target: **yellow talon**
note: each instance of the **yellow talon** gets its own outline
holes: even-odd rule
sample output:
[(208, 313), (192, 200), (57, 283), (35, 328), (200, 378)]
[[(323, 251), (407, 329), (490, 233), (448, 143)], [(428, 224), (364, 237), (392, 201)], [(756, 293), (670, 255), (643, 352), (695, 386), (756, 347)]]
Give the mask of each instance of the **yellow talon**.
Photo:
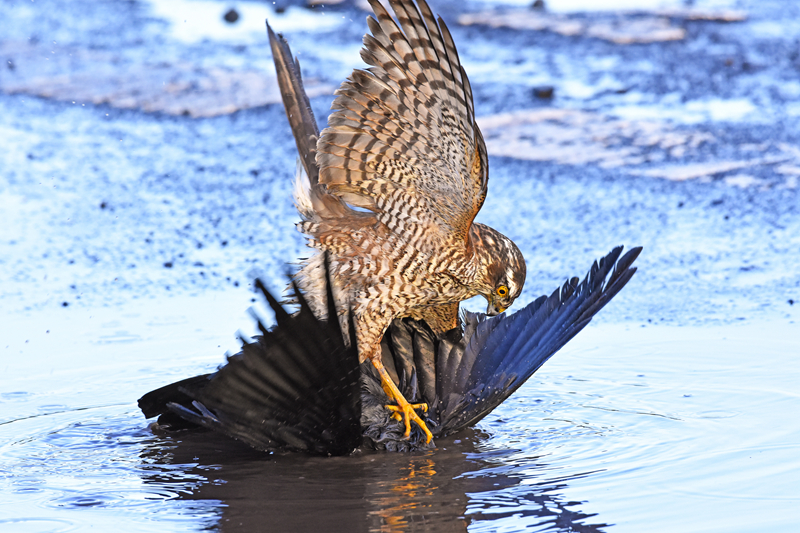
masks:
[(404, 420), (405, 430), (404, 436), (406, 439), (410, 438), (411, 422), (412, 420), (422, 429), (426, 436), (426, 443), (430, 443), (432, 439), (432, 434), (429, 430), (424, 422), (416, 413), (414, 409), (420, 409), (424, 412), (427, 412), (429, 406), (425, 403), (415, 404), (410, 404), (403, 396), (383, 366), (379, 357), (371, 358), (372, 363), (378, 371), (381, 378), (383, 388), (389, 397), (396, 401), (398, 405), (386, 405), (385, 407), (393, 413), (391, 417), (398, 421)]
[[(418, 404), (409, 404), (410, 407), (415, 410), (421, 410), (424, 412), (428, 412), (428, 407), (427, 403), (420, 403)], [(396, 405), (386, 405), (385, 407), (390, 410), (396, 413), (404, 411), (402, 408)]]

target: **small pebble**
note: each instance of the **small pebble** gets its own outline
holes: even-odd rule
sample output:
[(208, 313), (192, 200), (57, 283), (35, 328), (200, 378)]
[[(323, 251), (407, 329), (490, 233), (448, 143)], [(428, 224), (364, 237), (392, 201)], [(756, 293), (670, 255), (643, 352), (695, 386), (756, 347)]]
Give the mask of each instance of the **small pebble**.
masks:
[(551, 99), (554, 94), (554, 88), (551, 86), (541, 86), (533, 88), (533, 93), (535, 97), (542, 99)]
[(238, 13), (235, 9), (231, 8), (225, 13), (224, 17), (223, 17), (225, 21), (232, 24), (236, 22), (237, 22), (240, 17)]

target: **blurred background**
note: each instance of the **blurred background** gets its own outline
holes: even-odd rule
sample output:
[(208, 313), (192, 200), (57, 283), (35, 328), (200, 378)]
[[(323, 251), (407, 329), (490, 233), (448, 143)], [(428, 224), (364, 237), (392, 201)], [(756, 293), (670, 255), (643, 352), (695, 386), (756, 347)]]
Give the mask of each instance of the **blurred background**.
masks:
[[(451, 454), (384, 459), (379, 470), (367, 455), (351, 463), (266, 462), (228, 450), (236, 466), (221, 461), (216, 442), (197, 452), (149, 433), (134, 400), (153, 387), (213, 368), (238, 347), (237, 330), (252, 335), (253, 277), (280, 291), (293, 261), (307, 254), (291, 198), (296, 151), (280, 101), (264, 21), (286, 36), (299, 61), (315, 115), (323, 128), (336, 87), (361, 63), (359, 51), (369, 8), (365, 1), (71, 0), (0, 0), (0, 462), (6, 464), (0, 530), (51, 531), (115, 525), (122, 516), (137, 530), (192, 530), (225, 525), (237, 497), (252, 505), (234, 516), (245, 526), (282, 512), (248, 493), (257, 489), (296, 509), (303, 526), (319, 527), (328, 515), (370, 530), (404, 530), (420, 522), (477, 531), (526, 526), (562, 531), (794, 531), (798, 522), (798, 403), (800, 318), (800, 3), (793, 0), (429, 0), (450, 28), (474, 92), (476, 112), (490, 155), (489, 196), (477, 220), (497, 228), (517, 242), (528, 262), (528, 280), (516, 310), (586, 269), (615, 245), (644, 245), (637, 275), (591, 326), (463, 444), (449, 443)], [(338, 486), (314, 477), (328, 504), (301, 518), (311, 504), (304, 478), (318, 470), (355, 487), (342, 508)], [(274, 476), (275, 487), (249, 484), (255, 460), (261, 480)], [(240, 492), (219, 493), (219, 479)], [(365, 483), (343, 474), (353, 468)]]
[[(695, 1), (674, 0), (608, 1), (552, 0), (548, 2), (435, 2), (433, 8), (449, 23), (474, 89), (476, 113), (488, 145), (491, 165), (490, 195), (479, 219), (509, 234), (527, 254), (530, 274), (524, 302), (550, 290), (616, 244), (646, 245), (647, 286), (675, 289), (629, 298), (630, 318), (662, 320), (724, 320), (768, 307), (791, 314), (789, 299), (799, 299), (797, 191), (800, 157), (797, 138), (800, 115), (800, 6), (793, 2)], [(295, 217), (290, 194), (295, 155), (277, 89), (263, 20), (287, 36), (300, 61), (317, 119), (323, 127), (335, 87), (361, 62), (358, 53), (367, 15), (366, 2), (221, 2), (214, 0), (99, 2), (3, 0), (4, 29), (0, 36), (0, 105), (3, 232), (0, 248), (1, 292), (10, 310), (155, 297), (187, 291), (244, 289), (260, 271), (281, 288), (286, 263), (305, 254), (302, 237), (291, 228)]]

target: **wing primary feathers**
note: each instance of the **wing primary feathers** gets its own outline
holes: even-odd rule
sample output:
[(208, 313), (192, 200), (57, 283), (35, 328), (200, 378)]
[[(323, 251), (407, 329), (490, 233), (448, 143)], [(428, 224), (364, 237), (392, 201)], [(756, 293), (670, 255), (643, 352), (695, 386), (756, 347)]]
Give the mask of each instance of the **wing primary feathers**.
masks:
[(196, 389), (201, 388), (206, 385), (213, 374), (205, 374), (186, 379), (173, 383), (152, 391), (142, 396), (138, 401), (138, 405), (147, 419), (169, 412), (169, 410), (166, 406), (168, 402), (190, 405), (192, 400), (180, 389)]
[[(500, 315), (478, 323), (454, 374), (441, 375), (442, 365), (437, 366), (437, 391), (441, 405), (437, 413), (432, 414), (438, 423), (433, 433), (438, 438), (454, 433), (479, 421), (515, 391), (554, 354), (589, 323), (591, 319), (630, 279), (637, 269), (630, 267), (641, 251), (640, 247), (634, 248), (620, 258), (622, 247), (617, 247), (592, 266), (581, 284), (574, 278), (569, 279), (548, 297), (541, 297), (511, 316)], [(448, 371), (452, 371), (452, 354), (448, 354)], [(476, 319), (467, 315), (467, 329)], [(440, 343), (439, 348), (452, 350), (450, 344)], [(477, 352), (475, 357), (467, 356), (471, 352)]]
[(275, 313), (276, 321), (279, 325), (287, 323), (290, 319), (290, 315), (285, 310), (266, 288), (259, 278), (255, 280), (255, 285), (263, 294), (274, 313)]
[[(441, 17), (437, 17), (438, 26), (439, 26), (453, 77), (456, 90), (455, 95), (460, 105), (466, 105), (470, 110), (472, 103), (466, 104), (466, 93), (464, 92), (463, 73), (456, 47), (453, 39), (445, 22)], [(472, 125), (474, 117), (468, 113), (467, 118)]]
[(298, 61), (292, 59), (291, 51), (287, 41), (281, 34), (276, 35), (267, 22), (267, 29), (277, 74), (277, 78), (285, 109), (293, 134), (302, 163), (312, 187), (319, 182), (319, 169), (315, 161), (316, 144), (319, 136), (319, 130), (304, 88)]
[(488, 181), (488, 166), (484, 141), (475, 122), (471, 90), (451, 36), (443, 21), (434, 17), (426, 3), (403, 0), (389, 0), (396, 20), (378, 0), (369, 0), (375, 16), (366, 18), (372, 35), (365, 35), (361, 56), (370, 67), (365, 70), (355, 70), (337, 91), (332, 113), (317, 145), (317, 161), (320, 183), (326, 185), (329, 194), (343, 198), (350, 204), (371, 210), (378, 221), (396, 235), (400, 246), (418, 246), (424, 242), (423, 254), (432, 254), (434, 243), (452, 243), (459, 247), (468, 239), (470, 226), (483, 202)]
[[(148, 414), (158, 411), (170, 412), (188, 421), (228, 435), (261, 450), (289, 449), (324, 455), (348, 454), (361, 443), (360, 370), (356, 347), (345, 345), (343, 333), (336, 318), (335, 305), (330, 289), (328, 295), (332, 313), (330, 321), (318, 321), (299, 292), (300, 313), (289, 315), (260, 281), (257, 285), (278, 318), (276, 328), (268, 329), (259, 321), (263, 335), (251, 343), (244, 343), (241, 353), (230, 357), (226, 365), (209, 377), (202, 376), (174, 384), (144, 396), (141, 401)], [(330, 280), (330, 265), (325, 262), (325, 277)], [(350, 334), (354, 336), (351, 318), (349, 319)], [(159, 407), (152, 404), (156, 399), (162, 402)], [(184, 396), (175, 396), (176, 389)]]

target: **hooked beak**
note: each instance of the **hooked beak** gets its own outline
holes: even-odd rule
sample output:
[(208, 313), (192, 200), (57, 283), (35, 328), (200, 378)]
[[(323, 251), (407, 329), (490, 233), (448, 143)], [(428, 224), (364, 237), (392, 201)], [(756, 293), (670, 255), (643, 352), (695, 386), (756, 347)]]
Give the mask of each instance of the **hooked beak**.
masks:
[(506, 308), (496, 304), (491, 299), (488, 304), (486, 314), (489, 316), (494, 316), (498, 315), (506, 310)]

